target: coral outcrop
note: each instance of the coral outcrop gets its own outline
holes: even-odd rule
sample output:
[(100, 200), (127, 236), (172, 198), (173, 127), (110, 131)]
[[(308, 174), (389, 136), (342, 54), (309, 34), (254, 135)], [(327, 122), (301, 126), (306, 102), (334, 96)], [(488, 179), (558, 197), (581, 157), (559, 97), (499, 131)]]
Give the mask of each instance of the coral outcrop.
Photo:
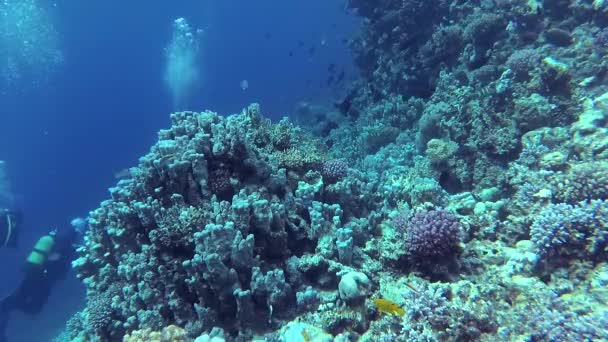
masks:
[[(95, 340), (114, 340), (175, 325), (190, 339), (205, 336), (239, 342), (265, 338), (269, 341), (315, 340), (340, 341), (590, 341), (607, 339), (608, 227), (606, 164), (608, 160), (608, 93), (607, 78), (608, 6), (602, 1), (538, 1), (349, 0), (348, 5), (364, 22), (351, 44), (361, 76), (333, 109), (301, 104), (300, 124), (284, 119), (276, 124), (264, 119), (257, 104), (226, 118), (211, 112), (174, 112), (171, 127), (160, 132), (158, 141), (130, 172), (131, 176), (110, 189), (110, 198), (89, 214), (90, 229), (74, 266), (88, 290), (88, 306), (68, 323), (69, 336)], [(381, 298), (396, 306), (391, 315), (378, 309), (372, 300)]]

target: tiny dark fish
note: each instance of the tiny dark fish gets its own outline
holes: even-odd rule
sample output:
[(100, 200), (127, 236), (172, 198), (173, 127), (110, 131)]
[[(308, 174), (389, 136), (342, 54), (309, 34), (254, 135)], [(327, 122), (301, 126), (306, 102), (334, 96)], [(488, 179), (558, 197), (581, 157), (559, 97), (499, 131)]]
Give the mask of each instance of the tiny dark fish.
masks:
[(334, 82), (334, 76), (332, 75), (330, 75), (327, 80), (326, 82), (327, 86), (331, 86)]
[(343, 38), (342, 41), (343, 44), (346, 45), (350, 42), (349, 41), (347, 38)]
[(335, 103), (334, 106), (343, 114), (348, 114), (351, 109), (352, 108), (353, 108), (352, 104), (353, 100), (355, 97), (355, 92), (351, 91), (344, 99)]
[(571, 45), (574, 41), (574, 40), (570, 32), (559, 28), (553, 28), (544, 32), (544, 36), (547, 41), (553, 45), (565, 47)]
[(344, 69), (337, 75), (336, 82), (337, 83), (339, 83), (343, 81), (346, 75), (346, 73)]
[(316, 52), (316, 48), (313, 46), (308, 49), (308, 53), (312, 56)]
[(305, 44), (304, 41), (300, 40), (298, 40), (298, 46), (300, 47), (304, 47)]
[(329, 70), (327, 71), (331, 73), (335, 72), (336, 66), (334, 63), (330, 63), (327, 70)]
[(417, 288), (410, 284), (406, 282), (405, 285), (412, 290), (417, 293), (421, 292), (417, 289)]
[(293, 51), (289, 51), (288, 55), (291, 57), (295, 56), (294, 55)]
[(266, 39), (270, 39), (272, 38), (272, 34), (270, 32), (266, 32), (264, 35), (265, 40)]

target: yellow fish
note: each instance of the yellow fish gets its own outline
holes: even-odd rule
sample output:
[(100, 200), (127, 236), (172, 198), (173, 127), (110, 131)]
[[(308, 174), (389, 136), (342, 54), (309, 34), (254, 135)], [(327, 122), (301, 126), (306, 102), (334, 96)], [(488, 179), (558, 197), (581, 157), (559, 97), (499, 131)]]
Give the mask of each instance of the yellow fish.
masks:
[(394, 315), (403, 316), (405, 312), (398, 304), (390, 300), (382, 298), (377, 298), (379, 299), (374, 299), (374, 303), (376, 306), (379, 312), (385, 313)]
[(304, 342), (310, 342), (310, 338), (308, 334), (305, 329), (302, 329), (301, 334), (302, 337)]

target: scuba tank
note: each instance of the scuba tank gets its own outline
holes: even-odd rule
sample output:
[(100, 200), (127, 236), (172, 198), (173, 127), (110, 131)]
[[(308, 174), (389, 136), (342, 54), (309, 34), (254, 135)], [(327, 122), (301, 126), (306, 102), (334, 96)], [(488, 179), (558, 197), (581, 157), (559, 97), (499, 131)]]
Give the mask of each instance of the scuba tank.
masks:
[(56, 231), (53, 231), (48, 234), (39, 238), (34, 247), (32, 251), (27, 258), (27, 263), (31, 265), (38, 266), (43, 266), (46, 262), (53, 251), (53, 248), (55, 244), (55, 239)]

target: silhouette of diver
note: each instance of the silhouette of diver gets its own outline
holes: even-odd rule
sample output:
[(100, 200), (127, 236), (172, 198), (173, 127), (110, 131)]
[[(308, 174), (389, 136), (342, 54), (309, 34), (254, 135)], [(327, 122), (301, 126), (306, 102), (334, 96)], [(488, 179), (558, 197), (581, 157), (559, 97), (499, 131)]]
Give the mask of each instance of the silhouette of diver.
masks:
[(21, 221), (22, 216), (20, 211), (0, 207), (0, 247), (16, 248), (18, 244), (18, 240), (20, 231)]
[(37, 242), (28, 257), (24, 266), (24, 275), (16, 290), (0, 301), (0, 342), (8, 342), (5, 333), (11, 311), (18, 310), (30, 315), (37, 315), (43, 308), (56, 282), (65, 278), (71, 266), (71, 262), (75, 256), (75, 244), (80, 233), (72, 225), (60, 230), (56, 229), (41, 237)]

